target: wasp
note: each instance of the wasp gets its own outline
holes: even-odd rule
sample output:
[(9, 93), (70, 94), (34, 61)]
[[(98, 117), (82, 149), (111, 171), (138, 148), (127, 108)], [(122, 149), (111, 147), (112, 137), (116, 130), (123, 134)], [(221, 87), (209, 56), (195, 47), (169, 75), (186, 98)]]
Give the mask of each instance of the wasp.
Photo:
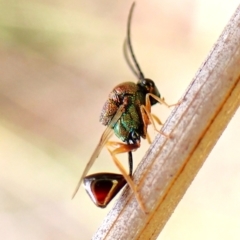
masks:
[[(135, 3), (133, 1), (129, 14), (127, 24), (127, 34), (124, 42), (123, 49), (125, 59), (132, 72), (138, 79), (137, 83), (131, 82), (125, 82), (118, 85), (110, 92), (109, 96), (102, 109), (100, 116), (100, 122), (106, 127), (96, 148), (89, 160), (73, 194), (74, 198), (83, 180), (86, 191), (97, 206), (104, 208), (123, 187), (127, 182), (132, 190), (142, 210), (147, 212), (140, 195), (137, 187), (132, 180), (132, 171), (133, 167), (132, 152), (140, 147), (141, 139), (149, 139), (147, 131), (148, 124), (152, 124), (155, 130), (168, 137), (169, 136), (157, 130), (154, 120), (161, 124), (161, 122), (156, 116), (151, 113), (151, 107), (157, 103), (160, 103), (170, 107), (177, 104), (168, 105), (160, 95), (159, 91), (153, 80), (146, 78), (145, 77), (139, 65), (134, 53), (131, 41), (131, 21)], [(99, 155), (104, 146), (107, 148), (114, 162), (122, 174), (108, 173), (98, 173), (87, 176), (88, 172)], [(122, 153), (128, 153), (129, 174), (125, 169), (116, 156)], [(122, 142), (108, 141), (114, 133)], [(132, 59), (129, 59), (129, 53)]]

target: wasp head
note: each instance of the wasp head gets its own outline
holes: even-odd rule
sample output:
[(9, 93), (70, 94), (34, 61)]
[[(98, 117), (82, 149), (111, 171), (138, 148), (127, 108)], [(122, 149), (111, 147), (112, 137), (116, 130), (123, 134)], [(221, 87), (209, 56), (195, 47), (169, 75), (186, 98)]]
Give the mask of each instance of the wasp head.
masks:
[[(141, 79), (140, 79), (137, 84), (144, 93), (146, 94), (150, 93), (160, 98), (161, 97), (157, 87), (156, 86), (153, 80), (145, 78)], [(156, 104), (158, 101), (153, 98), (150, 98), (151, 104), (152, 105)]]

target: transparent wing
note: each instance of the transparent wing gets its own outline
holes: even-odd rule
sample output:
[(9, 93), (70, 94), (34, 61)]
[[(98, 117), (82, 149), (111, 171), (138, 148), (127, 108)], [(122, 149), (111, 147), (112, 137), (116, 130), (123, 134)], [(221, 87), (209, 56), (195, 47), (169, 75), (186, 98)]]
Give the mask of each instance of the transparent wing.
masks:
[(74, 198), (79, 189), (84, 177), (86, 176), (93, 164), (98, 157), (102, 149), (113, 134), (113, 127), (122, 115), (125, 110), (124, 105), (121, 105), (114, 116), (110, 123), (103, 133), (99, 142), (96, 148), (86, 166), (82, 174), (74, 192), (72, 196), (72, 198)]

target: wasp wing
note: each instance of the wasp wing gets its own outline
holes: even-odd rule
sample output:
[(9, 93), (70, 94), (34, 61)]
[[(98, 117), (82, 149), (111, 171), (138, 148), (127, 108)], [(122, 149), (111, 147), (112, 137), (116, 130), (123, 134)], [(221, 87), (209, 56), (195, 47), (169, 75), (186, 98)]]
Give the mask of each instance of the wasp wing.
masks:
[(73, 194), (72, 198), (74, 198), (79, 189), (84, 177), (86, 176), (93, 164), (98, 157), (102, 149), (106, 144), (112, 135), (113, 133), (113, 128), (116, 123), (122, 115), (124, 113), (125, 109), (124, 105), (121, 105), (118, 109), (116, 113), (112, 119), (108, 126), (103, 133), (99, 142), (96, 148), (86, 166), (83, 172), (79, 181)]

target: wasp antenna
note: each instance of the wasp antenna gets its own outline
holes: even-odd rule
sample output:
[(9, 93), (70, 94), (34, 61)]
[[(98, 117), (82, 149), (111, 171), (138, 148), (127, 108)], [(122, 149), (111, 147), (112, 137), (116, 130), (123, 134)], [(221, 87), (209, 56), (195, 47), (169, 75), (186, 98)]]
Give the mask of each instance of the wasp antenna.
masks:
[[(135, 4), (135, 2), (133, 2), (133, 3), (130, 10), (128, 18), (127, 29), (127, 42), (131, 55), (132, 58), (135, 65), (137, 69), (139, 74), (138, 77), (140, 79), (144, 79), (144, 74), (143, 74), (134, 54), (131, 42), (131, 36), (130, 31), (132, 15)], [(128, 64), (134, 73), (135, 74), (137, 73), (133, 68), (131, 64), (129, 64), (128, 58), (125, 55), (125, 58)]]
[(135, 69), (135, 68), (131, 62), (128, 55), (128, 51), (127, 46), (128, 48), (127, 43), (127, 39), (124, 40), (123, 48), (123, 52), (125, 60), (130, 69), (137, 78), (139, 78), (139, 74)]

